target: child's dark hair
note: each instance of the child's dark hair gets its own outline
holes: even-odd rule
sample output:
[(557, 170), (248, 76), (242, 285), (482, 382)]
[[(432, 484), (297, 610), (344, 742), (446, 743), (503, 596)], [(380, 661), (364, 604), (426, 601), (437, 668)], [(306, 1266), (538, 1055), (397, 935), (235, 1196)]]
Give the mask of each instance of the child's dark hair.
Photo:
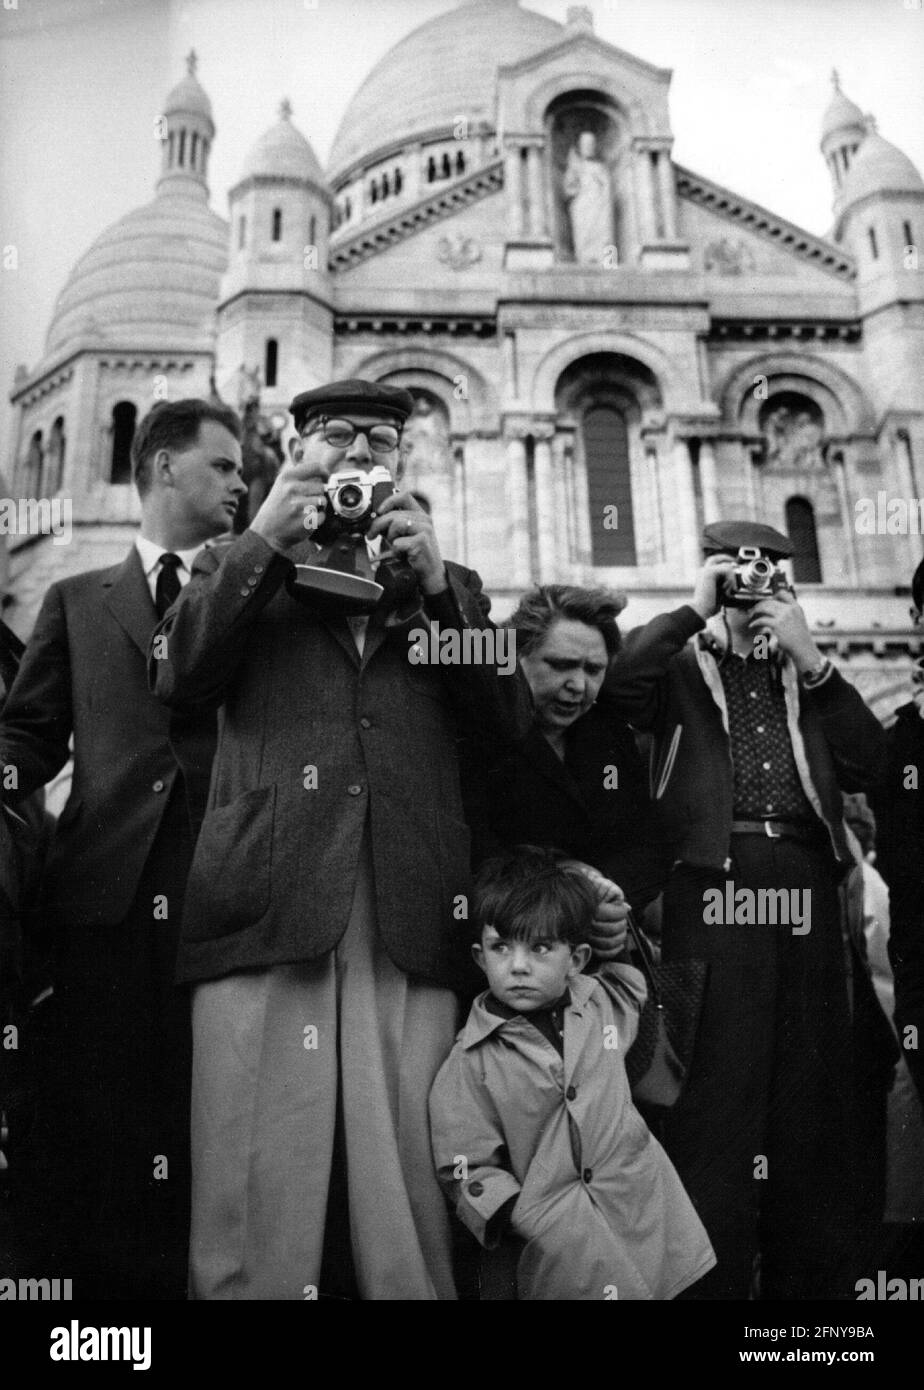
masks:
[(564, 867), (567, 857), (557, 850), (524, 845), (484, 863), (477, 875), (474, 887), (472, 926), (475, 939), (479, 941), (484, 925), (491, 925), (501, 938), (508, 940), (557, 940), (576, 946), (586, 942), (596, 908), (596, 895), (586, 878), (578, 872)]

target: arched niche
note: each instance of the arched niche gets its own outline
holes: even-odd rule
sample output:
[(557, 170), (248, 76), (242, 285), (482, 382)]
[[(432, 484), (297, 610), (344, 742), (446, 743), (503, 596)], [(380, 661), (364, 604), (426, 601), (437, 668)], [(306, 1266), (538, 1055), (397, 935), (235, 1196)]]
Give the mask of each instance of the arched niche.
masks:
[(412, 391), (417, 388), (435, 393), (444, 404), (449, 414), (451, 431), (454, 436), (464, 436), (478, 429), (496, 428), (500, 405), (496, 389), (480, 371), (459, 355), (440, 349), (434, 349), (424, 354), (414, 348), (378, 350), (356, 364), (355, 374), (366, 379), (383, 381)]
[(839, 367), (815, 357), (767, 353), (757, 355), (734, 369), (720, 386), (716, 394), (723, 420), (732, 428), (750, 434), (759, 434), (759, 417), (762, 407), (771, 394), (789, 391), (803, 395), (814, 401), (823, 414), (829, 435), (844, 436), (873, 429), (873, 413), (859, 385)]
[(598, 358), (607, 360), (606, 371), (617, 374), (634, 383), (643, 394), (646, 404), (669, 413), (682, 409), (685, 403), (681, 386), (670, 360), (660, 348), (625, 333), (593, 331), (574, 335), (552, 348), (537, 364), (528, 397), (533, 411), (542, 414), (552, 414), (557, 408), (560, 381), (572, 365)]
[[(625, 248), (628, 242), (628, 157), (630, 136), (627, 123), (615, 103), (603, 92), (587, 88), (564, 92), (551, 101), (544, 114), (547, 173), (552, 217), (553, 237), (558, 258), (564, 262), (604, 264), (582, 254), (581, 235), (592, 243)], [(591, 148), (584, 150), (584, 142), (589, 142)]]
[(131, 447), (137, 421), (137, 408), (133, 402), (123, 400), (116, 403), (112, 410), (110, 427), (111, 447), (109, 482), (114, 485), (126, 485), (132, 482)]

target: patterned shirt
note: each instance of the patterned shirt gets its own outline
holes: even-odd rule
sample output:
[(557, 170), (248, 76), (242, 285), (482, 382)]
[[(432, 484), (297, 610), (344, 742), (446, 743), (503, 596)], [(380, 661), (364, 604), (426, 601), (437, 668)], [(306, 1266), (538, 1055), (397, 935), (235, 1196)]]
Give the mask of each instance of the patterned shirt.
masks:
[(779, 683), (776, 664), (772, 658), (757, 659), (752, 653), (745, 658), (729, 651), (718, 663), (727, 703), (734, 775), (734, 818), (744, 820), (780, 819), (814, 821), (815, 815), (799, 779), (786, 720), (785, 697)]

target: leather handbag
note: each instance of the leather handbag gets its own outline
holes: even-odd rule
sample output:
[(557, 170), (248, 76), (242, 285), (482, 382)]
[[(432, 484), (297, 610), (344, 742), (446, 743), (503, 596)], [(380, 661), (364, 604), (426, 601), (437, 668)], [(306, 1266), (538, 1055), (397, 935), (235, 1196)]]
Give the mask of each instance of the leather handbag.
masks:
[(669, 1108), (677, 1102), (686, 1078), (702, 1007), (708, 968), (708, 962), (694, 959), (656, 964), (651, 946), (630, 912), (628, 925), (634, 962), (646, 977), (648, 996), (640, 1017), (637, 1035), (626, 1057), (626, 1070), (634, 1099), (648, 1105)]

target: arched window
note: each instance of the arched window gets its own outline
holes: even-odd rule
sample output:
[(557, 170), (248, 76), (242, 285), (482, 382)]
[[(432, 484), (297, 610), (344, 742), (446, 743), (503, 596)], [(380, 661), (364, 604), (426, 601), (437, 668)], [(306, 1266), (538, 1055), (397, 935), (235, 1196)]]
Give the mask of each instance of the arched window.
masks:
[(311, 216), (309, 224), (309, 244), (313, 246), (316, 244), (317, 222), (316, 216)]
[(112, 449), (110, 473), (110, 483), (118, 485), (129, 484), (132, 480), (131, 457), (131, 446), (135, 430), (137, 410), (133, 403), (122, 401), (115, 405), (112, 412), (111, 432), (112, 438)]
[(442, 178), (450, 178), (452, 173), (451, 159), (447, 151), (443, 156), (442, 161)]
[(48, 468), (44, 486), (44, 494), (50, 497), (56, 494), (62, 486), (66, 448), (65, 425), (63, 416), (59, 416), (54, 421), (49, 439), (48, 452)]
[(906, 247), (914, 245), (914, 239), (911, 224), (908, 220), (903, 220), (903, 226), (904, 244)]
[(396, 195), (401, 193), (403, 186), (403, 175), (400, 167), (395, 169), (394, 176), (394, 190)]
[(44, 457), (42, 430), (36, 430), (31, 437), (23, 468), (22, 479), (22, 492), (24, 497), (33, 498), (41, 496), (42, 473)]
[(787, 501), (785, 506), (786, 528), (793, 546), (792, 566), (795, 583), (822, 583), (822, 578), (813, 505), (805, 497), (793, 497)]
[(436, 180), (436, 163), (434, 157), (430, 156), (428, 159), (427, 168), (427, 180), (430, 184)]
[(873, 259), (878, 259), (878, 243), (875, 230), (872, 226), (868, 228), (868, 236), (871, 253)]
[(241, 215), (239, 219), (238, 228), (238, 245), (239, 249), (244, 249), (246, 242), (246, 235), (247, 221), (246, 216)]
[(196, 168), (197, 149), (199, 140), (199, 136), (197, 132), (193, 132), (191, 136), (190, 161), (190, 166), (194, 171)]
[(378, 201), (378, 186), (377, 181), (372, 180), (370, 184), (370, 200), (373, 205)]
[(179, 134), (179, 142), (178, 163), (180, 167), (184, 166), (185, 153), (186, 131), (184, 127)]
[(175, 140), (174, 133), (171, 131), (168, 135), (168, 167), (172, 168), (174, 163), (175, 151)]
[(382, 198), (385, 199), (389, 197), (391, 189), (389, 176), (387, 171), (383, 174), (382, 181)]
[(459, 150), (456, 157), (456, 172), (459, 176), (465, 173), (465, 156), (463, 151)]
[(273, 242), (280, 242), (282, 235), (282, 210), (274, 207), (272, 215), (272, 238)]
[(266, 341), (264, 378), (266, 387), (273, 387), (277, 386), (278, 366), (278, 340), (271, 338)]
[(347, 220), (352, 216), (352, 206), (350, 198), (346, 198), (345, 213)]
[(587, 410), (581, 424), (586, 467), (591, 528), (593, 565), (637, 565), (630, 470), (628, 432), (624, 416), (612, 406), (598, 405)]

